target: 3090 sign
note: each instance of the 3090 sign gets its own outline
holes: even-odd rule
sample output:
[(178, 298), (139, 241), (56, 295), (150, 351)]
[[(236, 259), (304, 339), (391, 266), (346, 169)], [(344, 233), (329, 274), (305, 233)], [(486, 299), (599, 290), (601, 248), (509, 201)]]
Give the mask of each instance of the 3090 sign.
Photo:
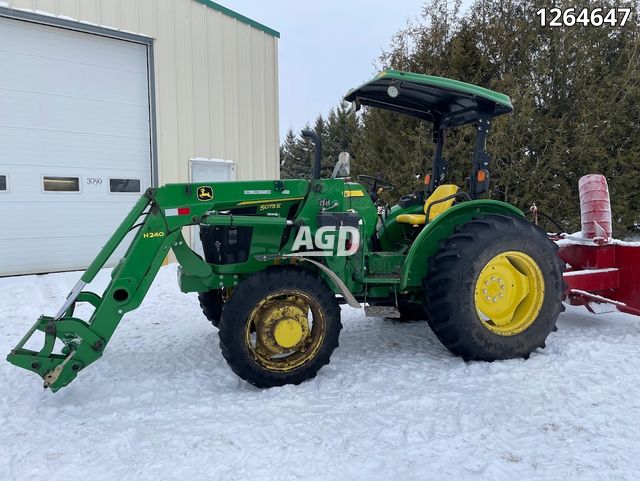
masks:
[(580, 26), (606, 26), (613, 27), (618, 26), (623, 27), (631, 16), (631, 8), (595, 8), (591, 9), (585, 8), (582, 9), (570, 8), (565, 9), (555, 8), (548, 9), (544, 8), (535, 12), (540, 18), (541, 27), (563, 27)]

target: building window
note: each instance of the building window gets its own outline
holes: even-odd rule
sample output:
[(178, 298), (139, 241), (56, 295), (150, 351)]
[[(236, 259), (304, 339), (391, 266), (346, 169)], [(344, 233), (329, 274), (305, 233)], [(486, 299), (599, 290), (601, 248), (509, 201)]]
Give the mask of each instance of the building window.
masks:
[(0, 175), (0, 192), (4, 192), (8, 191), (8, 179), (7, 175)]
[(80, 177), (67, 177), (47, 176), (43, 176), (43, 186), (45, 192), (80, 192)]
[(235, 162), (230, 160), (215, 159), (194, 158), (190, 160), (191, 182), (197, 183), (202, 182), (225, 182), (235, 180)]
[(111, 193), (141, 193), (141, 179), (133, 179), (113, 178), (109, 180), (109, 188)]

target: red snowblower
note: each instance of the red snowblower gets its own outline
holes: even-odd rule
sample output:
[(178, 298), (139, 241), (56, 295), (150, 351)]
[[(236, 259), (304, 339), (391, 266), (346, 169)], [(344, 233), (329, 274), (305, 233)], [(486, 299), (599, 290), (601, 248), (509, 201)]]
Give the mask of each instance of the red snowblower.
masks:
[(567, 301), (572, 305), (582, 305), (594, 313), (606, 312), (605, 305), (612, 306), (622, 312), (640, 316), (640, 244), (613, 239), (610, 200), (607, 182), (604, 176), (590, 173), (579, 180), (582, 231), (575, 234), (562, 234), (555, 239), (559, 247), (558, 255), (566, 264), (564, 279), (567, 286)]

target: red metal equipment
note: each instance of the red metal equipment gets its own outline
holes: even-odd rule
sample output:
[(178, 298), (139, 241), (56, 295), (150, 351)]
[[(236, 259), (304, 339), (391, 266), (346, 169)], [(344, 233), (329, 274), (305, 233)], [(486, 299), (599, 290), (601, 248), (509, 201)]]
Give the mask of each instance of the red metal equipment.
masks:
[(598, 304), (610, 304), (622, 312), (640, 315), (640, 243), (631, 243), (614, 240), (611, 236), (611, 215), (607, 183), (603, 176), (594, 174), (582, 177), (579, 184), (581, 205), (582, 233), (562, 236), (557, 242), (559, 246), (558, 256), (568, 265), (563, 278), (567, 286), (567, 301), (573, 305), (583, 305), (594, 313)]
[(579, 188), (582, 232), (584, 237), (589, 239), (602, 238), (605, 240), (612, 238), (612, 226), (610, 201), (607, 181), (603, 175), (595, 174), (591, 174), (582, 177), (579, 181)]

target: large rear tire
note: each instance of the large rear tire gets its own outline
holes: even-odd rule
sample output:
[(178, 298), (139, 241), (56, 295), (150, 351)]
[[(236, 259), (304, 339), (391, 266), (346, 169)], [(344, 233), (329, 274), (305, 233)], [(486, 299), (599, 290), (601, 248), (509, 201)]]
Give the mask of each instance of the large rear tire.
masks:
[(563, 264), (556, 254), (557, 247), (541, 229), (523, 219), (498, 215), (487, 215), (460, 226), (431, 260), (429, 272), (424, 281), (429, 326), (446, 348), (466, 360), (483, 360), (488, 361), (521, 357), (527, 358), (534, 349), (544, 347), (548, 335), (555, 330), (557, 317), (564, 309), (562, 302), (564, 286), (562, 276)]
[(220, 346), (224, 357), (231, 368), (239, 377), (258, 387), (264, 388), (299, 383), (314, 377), (323, 366), (329, 363), (331, 355), (337, 346), (341, 328), (340, 311), (335, 295), (319, 277), (311, 272), (295, 266), (277, 266), (258, 272), (240, 283), (224, 305), (219, 330)]

